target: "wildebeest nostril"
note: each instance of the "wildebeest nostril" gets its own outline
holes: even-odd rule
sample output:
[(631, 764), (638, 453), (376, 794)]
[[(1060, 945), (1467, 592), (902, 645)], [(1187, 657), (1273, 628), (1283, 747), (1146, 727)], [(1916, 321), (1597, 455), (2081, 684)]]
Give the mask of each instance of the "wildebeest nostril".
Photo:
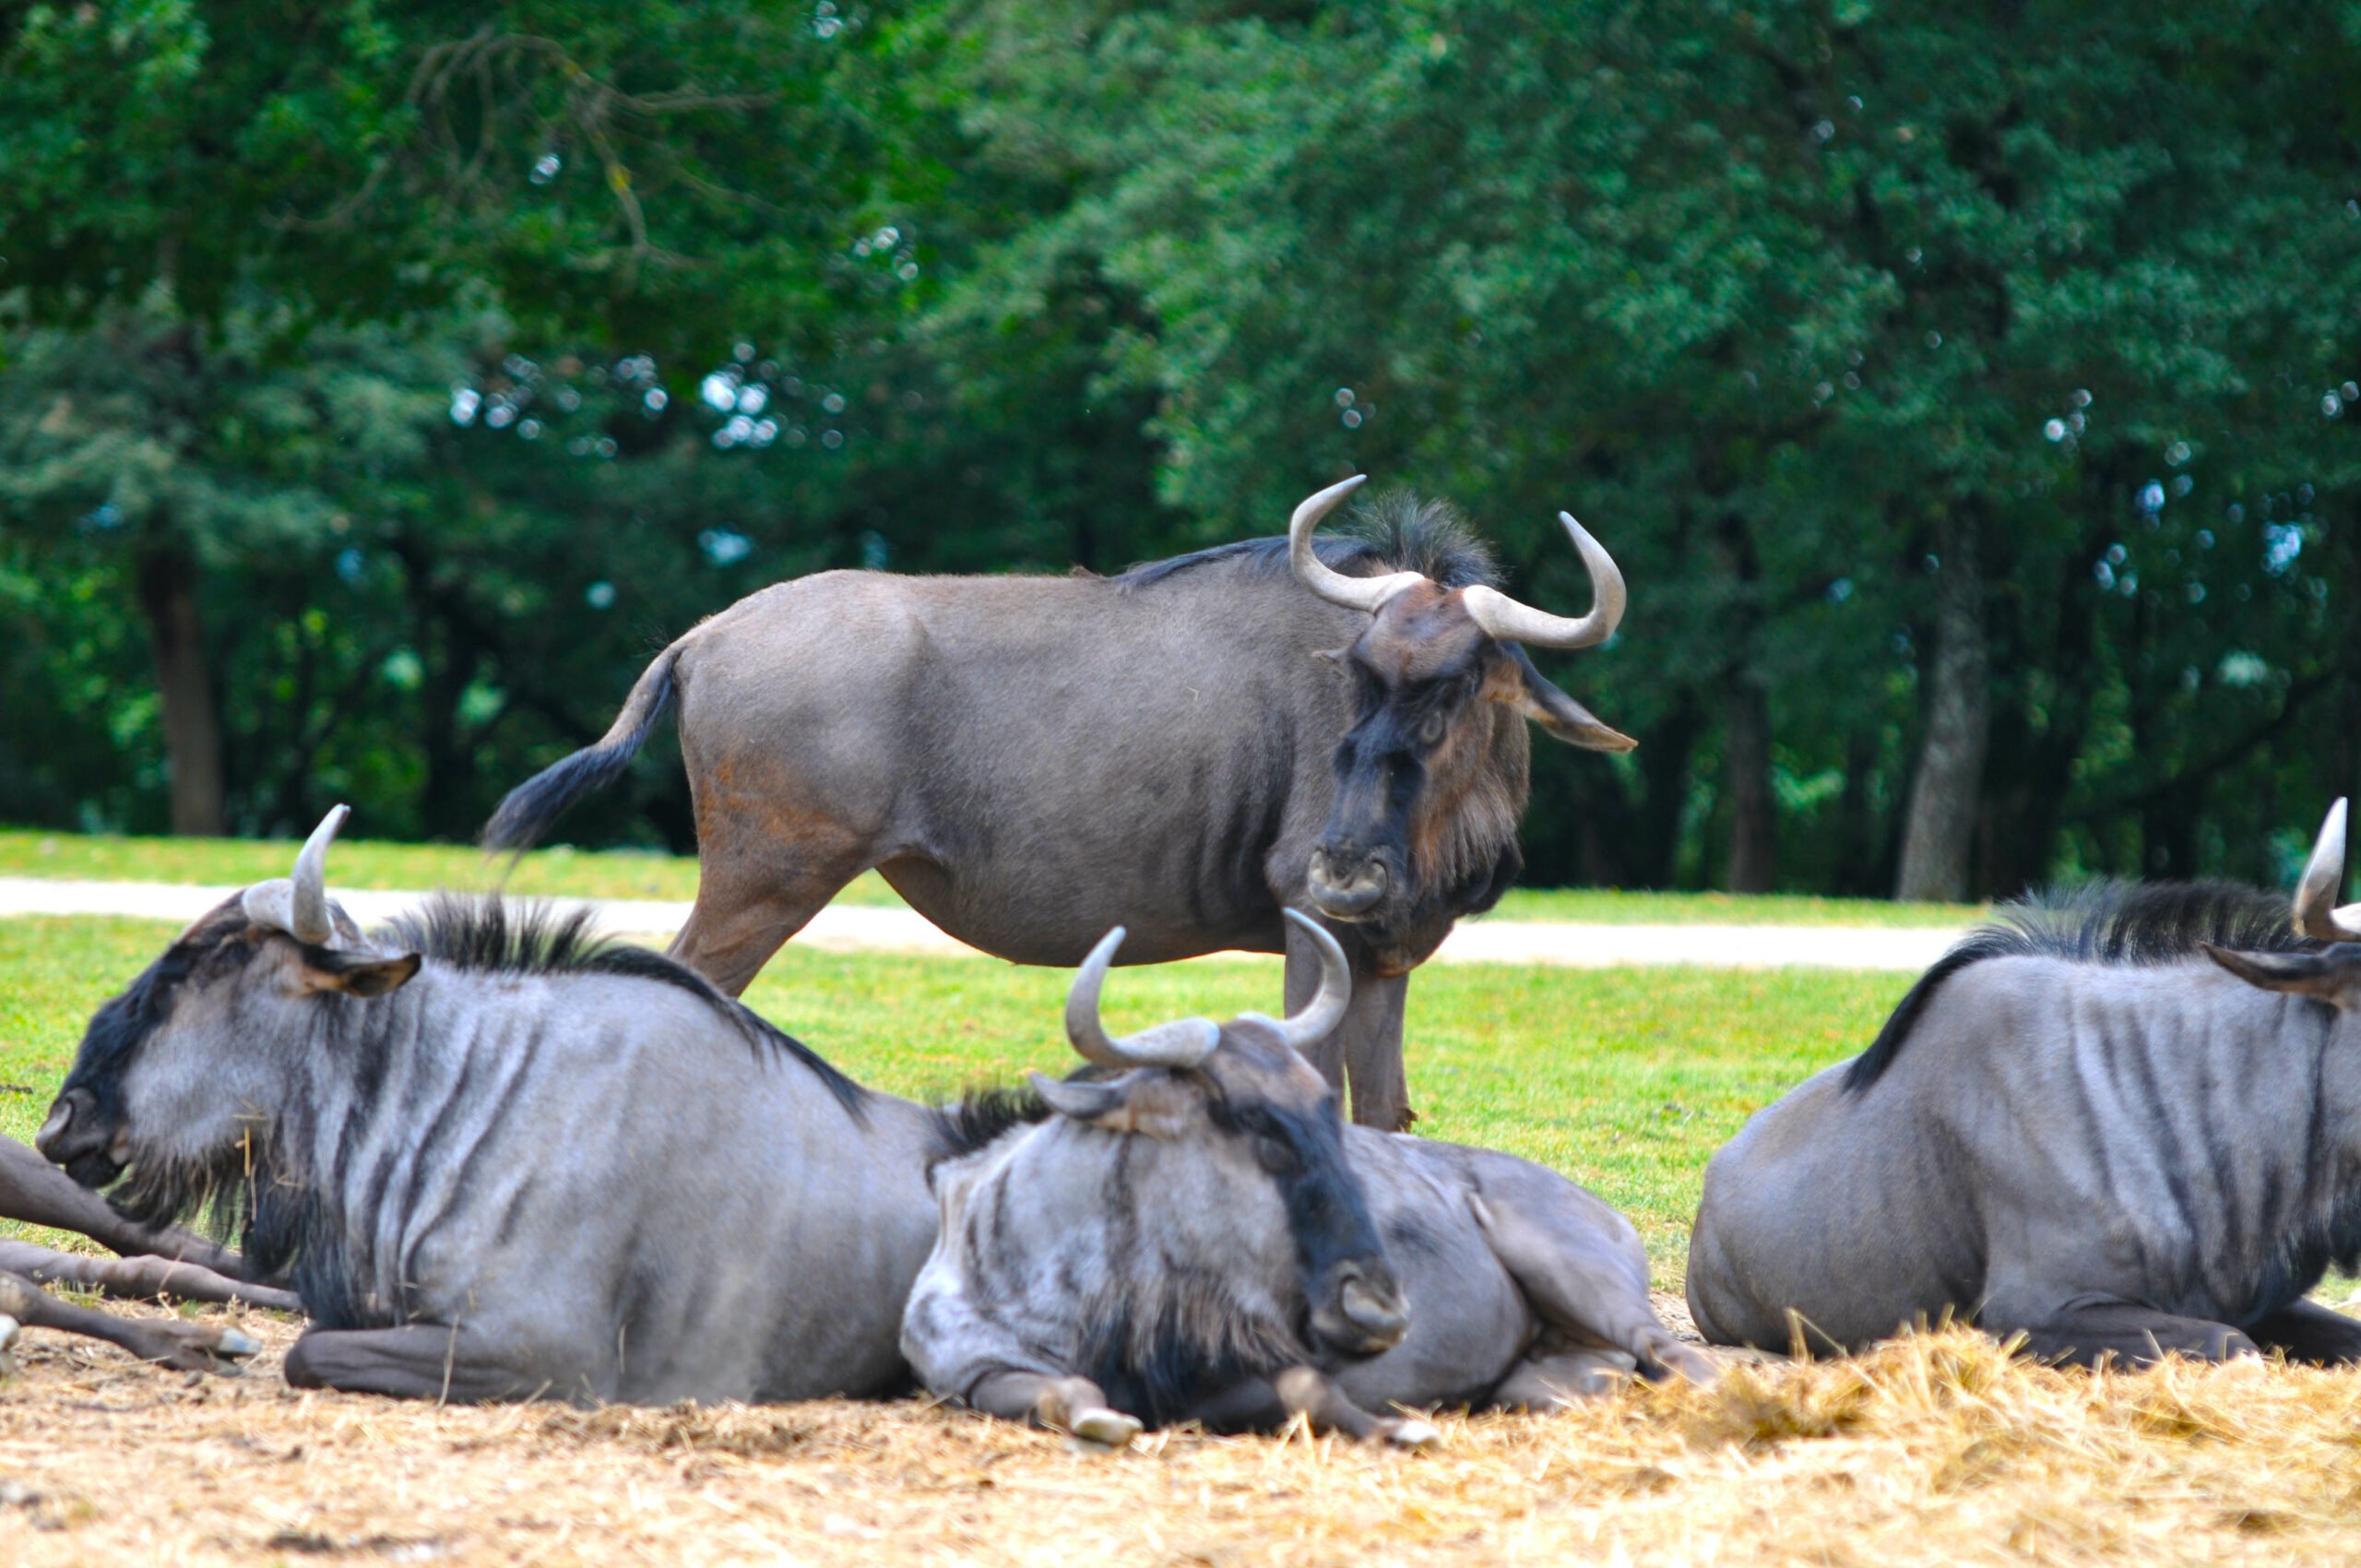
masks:
[(88, 1143), (88, 1137), (76, 1138), (76, 1123), (82, 1122), (84, 1134), (90, 1132), (89, 1112), (94, 1108), (87, 1090), (77, 1089), (61, 1094), (33, 1140), (36, 1150), (53, 1162), (63, 1163), (82, 1150), (77, 1145)]
[(1343, 1314), (1374, 1348), (1389, 1348), (1399, 1341), (1406, 1331), (1408, 1318), (1398, 1291), (1371, 1282), (1368, 1277), (1357, 1275), (1345, 1280), (1339, 1293), (1339, 1307)]
[(1307, 884), (1314, 902), (1325, 915), (1342, 919), (1364, 913), (1384, 897), (1391, 881), (1384, 863), (1374, 858), (1364, 859), (1347, 873), (1340, 873), (1337, 860), (1320, 850), (1312, 859)]

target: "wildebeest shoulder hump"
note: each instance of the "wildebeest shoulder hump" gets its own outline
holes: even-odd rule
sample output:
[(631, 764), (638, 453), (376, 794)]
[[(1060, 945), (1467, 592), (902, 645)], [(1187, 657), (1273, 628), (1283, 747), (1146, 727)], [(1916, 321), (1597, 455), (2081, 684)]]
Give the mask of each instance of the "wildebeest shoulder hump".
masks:
[(2046, 890), (1995, 910), (1995, 918), (1968, 933), (1911, 987), (1872, 1043), (1845, 1074), (1845, 1087), (1856, 1092), (1868, 1088), (1887, 1070), (1940, 986), (1962, 968), (1988, 958), (2037, 955), (2105, 967), (2162, 966), (2189, 958), (2203, 943), (2251, 951), (2306, 952), (2321, 946), (2293, 930), (2286, 894), (2213, 881), (2136, 884), (2106, 880), (2066, 890)]
[(413, 949), (428, 958), (464, 971), (524, 975), (605, 975), (640, 979), (674, 987), (699, 998), (757, 1050), (787, 1055), (814, 1074), (850, 1113), (862, 1115), (867, 1091), (808, 1047), (721, 992), (694, 970), (663, 954), (599, 936), (592, 929), (596, 912), (587, 908), (566, 912), (537, 900), (512, 901), (494, 895), (470, 897), (439, 893), (416, 910), (388, 921), (383, 939)]
[[(1418, 571), (1446, 589), (1478, 584), (1498, 586), (1500, 574), (1489, 548), (1473, 535), (1448, 502), (1421, 500), (1407, 491), (1391, 491), (1356, 508), (1348, 531), (1317, 537), (1313, 545), (1323, 564), (1349, 576), (1370, 576), (1402, 570)], [(1121, 593), (1134, 592), (1196, 567), (1232, 562), (1257, 575), (1285, 576), (1288, 570), (1288, 540), (1283, 535), (1236, 541), (1160, 561), (1133, 565), (1110, 580)]]

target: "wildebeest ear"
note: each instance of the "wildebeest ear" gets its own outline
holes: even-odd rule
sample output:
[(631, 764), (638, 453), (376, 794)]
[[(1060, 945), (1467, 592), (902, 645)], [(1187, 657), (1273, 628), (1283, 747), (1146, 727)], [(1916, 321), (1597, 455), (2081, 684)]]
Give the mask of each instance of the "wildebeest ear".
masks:
[(1166, 1137), (1176, 1136), (1186, 1124), (1192, 1107), (1188, 1094), (1169, 1070), (1149, 1068), (1128, 1072), (1112, 1078), (1077, 1081), (1055, 1079), (1037, 1071), (1028, 1075), (1035, 1088), (1054, 1111), (1103, 1130)]
[(2345, 1010), (2361, 1004), (2361, 944), (2339, 944), (2320, 952), (2289, 953), (2233, 950), (2201, 942), (2201, 947), (2213, 961), (2238, 978), (2258, 988), (2285, 993), (2310, 996)]
[(1506, 657), (1487, 682), (1485, 696), (1509, 704), (1556, 739), (1584, 749), (1620, 753), (1635, 749), (1638, 742), (1610, 728), (1539, 673), (1522, 646), (1505, 645)]
[(306, 944), (303, 950), (301, 982), (306, 992), (334, 991), (364, 999), (386, 995), (406, 983), (419, 972), (423, 959), (417, 952), (392, 956), (373, 953), (326, 948)]

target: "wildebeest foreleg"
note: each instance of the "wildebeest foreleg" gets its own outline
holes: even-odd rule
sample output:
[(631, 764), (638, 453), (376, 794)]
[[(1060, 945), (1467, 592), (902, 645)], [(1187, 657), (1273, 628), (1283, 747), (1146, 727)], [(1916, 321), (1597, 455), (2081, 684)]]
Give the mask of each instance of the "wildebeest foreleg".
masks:
[(1061, 1376), (1009, 1370), (988, 1374), (969, 1392), (968, 1402), (974, 1408), (1009, 1420), (1027, 1421), (1110, 1447), (1123, 1447), (1143, 1430), (1139, 1420), (1110, 1408), (1104, 1391), (1091, 1380), (1076, 1375)]
[(2361, 1322), (2316, 1303), (2302, 1300), (2255, 1323), (2247, 1332), (2262, 1348), (2282, 1350), (2290, 1360), (2325, 1366), (2361, 1362)]
[(2004, 1339), (2018, 1332), (2024, 1335), (2023, 1353), (2038, 1360), (2089, 1367), (2111, 1357), (2133, 1367), (2148, 1367), (2172, 1352), (2213, 1361), (2260, 1353), (2254, 1339), (2231, 1325), (2218, 1322), (2177, 1316), (2115, 1298), (2081, 1297), (2029, 1323), (1998, 1303), (1988, 1305), (1978, 1320), (1984, 1330)]
[[(1343, 1019), (1326, 1039), (1303, 1052), (1332, 1086), (1343, 1089), (1349, 1080), (1353, 1122), (1389, 1132), (1405, 1131), (1416, 1118), (1410, 1106), (1403, 1061), (1403, 1037), (1407, 976), (1379, 977), (1356, 968), (1350, 1000)], [(1287, 1011), (1293, 1014), (1308, 1004), (1319, 988), (1322, 973), (1320, 955), (1308, 937), (1289, 928), (1285, 990)]]
[(1709, 1384), (1720, 1377), (1720, 1368), (1709, 1356), (1681, 1341), (1657, 1317), (1648, 1295), (1644, 1254), (1568, 1206), (1572, 1199), (1596, 1202), (1550, 1178), (1521, 1189), (1489, 1182), (1483, 1197), (1473, 1202), (1474, 1214), (1498, 1260), (1518, 1285), (1535, 1312), (1561, 1338), (1531, 1365), (1539, 1380), (1549, 1382), (1549, 1367), (1574, 1377), (1581, 1392), (1591, 1392), (1608, 1361), (1592, 1358), (1578, 1367), (1565, 1357), (1587, 1349), (1620, 1351), (1633, 1359), (1640, 1369), (1675, 1372), (1693, 1383)]
[(27, 1326), (48, 1328), (95, 1337), (115, 1345), (144, 1360), (184, 1371), (228, 1372), (234, 1359), (252, 1355), (260, 1344), (232, 1325), (121, 1317), (62, 1301), (20, 1275), (0, 1271), (0, 1313)]
[(460, 1403), (486, 1403), (575, 1396), (589, 1391), (560, 1387), (530, 1370), (528, 1359), (462, 1326), (414, 1323), (382, 1330), (307, 1330), (288, 1351), (282, 1372), (290, 1385)]
[(247, 1283), (182, 1260), (149, 1254), (117, 1258), (65, 1253), (26, 1242), (0, 1241), (0, 1269), (27, 1277), (41, 1285), (68, 1284), (91, 1289), (120, 1299), (158, 1299), (218, 1303), (240, 1301), (255, 1307), (301, 1313), (301, 1300), (291, 1291)]
[(241, 1254), (178, 1229), (148, 1229), (125, 1219), (101, 1194), (84, 1188), (31, 1146), (0, 1136), (0, 1217), (84, 1235), (124, 1255), (149, 1254), (184, 1260), (233, 1279), (252, 1277)]

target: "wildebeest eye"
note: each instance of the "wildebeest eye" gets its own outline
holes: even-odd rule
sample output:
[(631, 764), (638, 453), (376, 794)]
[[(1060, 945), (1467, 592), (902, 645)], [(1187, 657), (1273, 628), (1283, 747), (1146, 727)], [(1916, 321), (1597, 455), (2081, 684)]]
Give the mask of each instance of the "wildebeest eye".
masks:
[(1426, 717), (1421, 723), (1417, 736), (1422, 745), (1432, 746), (1440, 743), (1446, 732), (1448, 726), (1447, 715), (1438, 711)]
[(1299, 1162), (1295, 1150), (1281, 1139), (1272, 1136), (1258, 1136), (1252, 1140), (1258, 1164), (1268, 1173), (1276, 1176), (1288, 1174), (1298, 1169)]

